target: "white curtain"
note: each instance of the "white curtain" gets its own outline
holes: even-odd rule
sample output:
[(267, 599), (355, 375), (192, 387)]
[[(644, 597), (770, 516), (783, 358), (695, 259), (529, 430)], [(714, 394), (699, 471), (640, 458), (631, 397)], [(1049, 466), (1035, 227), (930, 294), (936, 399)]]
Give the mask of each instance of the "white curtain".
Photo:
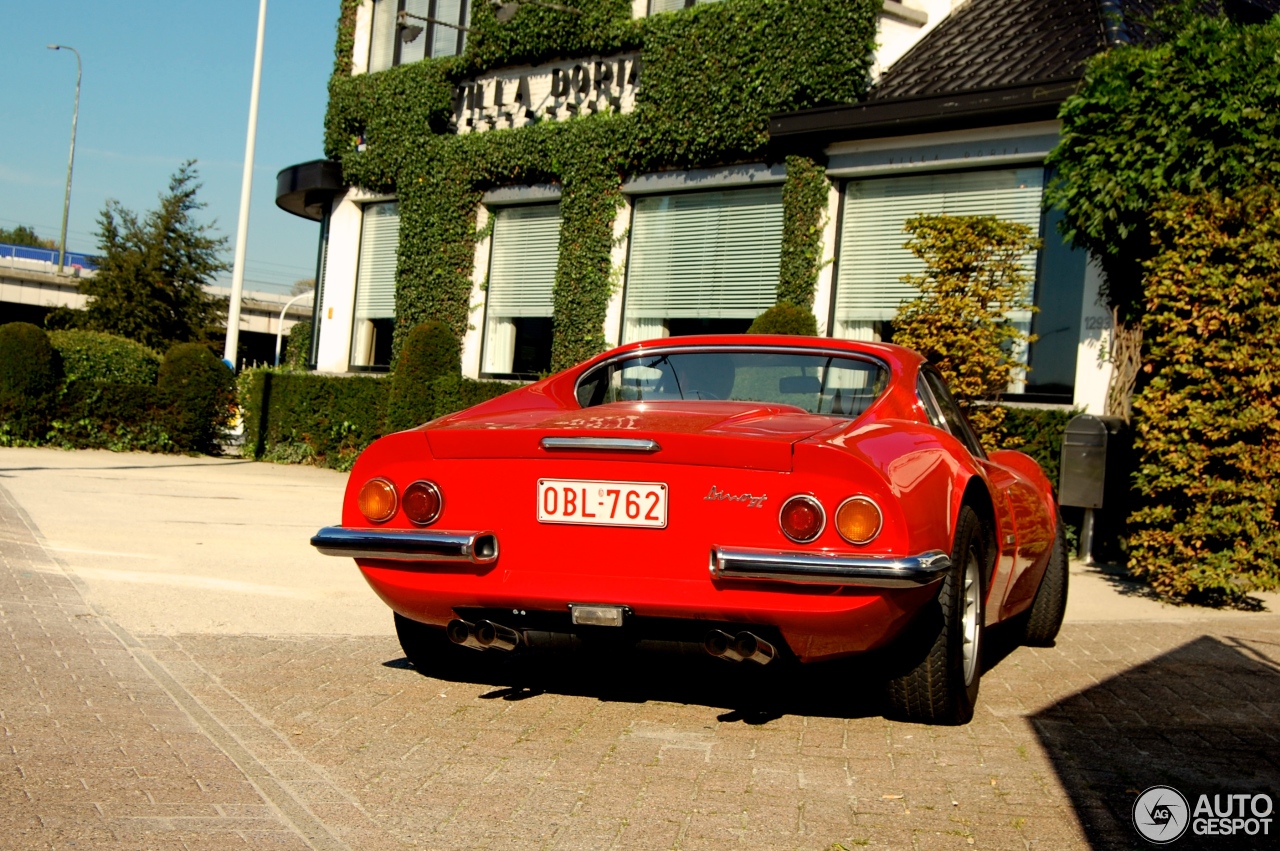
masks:
[(623, 343), (628, 343), (646, 340), (663, 338), (670, 335), (664, 319), (657, 317), (628, 317), (625, 323)]
[(511, 373), (513, 368), (516, 336), (516, 325), (512, 319), (504, 317), (489, 317), (486, 324), (483, 369), (487, 373)]

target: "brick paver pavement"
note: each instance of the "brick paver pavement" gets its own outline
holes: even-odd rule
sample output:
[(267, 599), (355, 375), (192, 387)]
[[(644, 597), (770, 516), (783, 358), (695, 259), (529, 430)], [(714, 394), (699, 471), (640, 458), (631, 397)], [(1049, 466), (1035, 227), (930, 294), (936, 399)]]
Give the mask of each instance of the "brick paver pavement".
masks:
[[(0, 498), (0, 616), (9, 642), (0, 694), (5, 746), (0, 756), (0, 847), (62, 847), (64, 840), (137, 847), (250, 847), (648, 849), (1069, 848), (1145, 848), (1129, 825), (1129, 808), (1140, 789), (1159, 783), (1211, 792), (1280, 792), (1280, 617), (1267, 614), (1227, 621), (1068, 624), (1054, 649), (1012, 648), (994, 635), (977, 718), (960, 729), (925, 727), (882, 719), (867, 670), (847, 664), (795, 672), (728, 665), (699, 656), (663, 654), (604, 660), (572, 652), (539, 652), (456, 682), (422, 676), (405, 663), (394, 637), (222, 635), (132, 636), (86, 607), (75, 586)], [(1275, 840), (1234, 842), (1220, 838), (1173, 847), (1274, 847)]]

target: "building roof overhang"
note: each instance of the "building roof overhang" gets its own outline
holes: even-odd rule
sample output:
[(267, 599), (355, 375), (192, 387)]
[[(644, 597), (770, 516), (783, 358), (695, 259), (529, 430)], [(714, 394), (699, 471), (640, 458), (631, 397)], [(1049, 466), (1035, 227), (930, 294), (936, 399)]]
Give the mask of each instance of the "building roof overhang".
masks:
[(317, 221), (323, 218), (325, 204), (329, 203), (333, 197), (346, 191), (347, 187), (344, 183), (340, 163), (322, 159), (294, 165), (281, 170), (277, 176), (276, 205), (283, 210), (297, 216)]
[(770, 119), (770, 133), (774, 146), (787, 150), (819, 150), (835, 142), (1012, 124), (1056, 118), (1062, 102), (1076, 90), (1080, 78), (1067, 78), (939, 95), (878, 100), (816, 108), (773, 115)]

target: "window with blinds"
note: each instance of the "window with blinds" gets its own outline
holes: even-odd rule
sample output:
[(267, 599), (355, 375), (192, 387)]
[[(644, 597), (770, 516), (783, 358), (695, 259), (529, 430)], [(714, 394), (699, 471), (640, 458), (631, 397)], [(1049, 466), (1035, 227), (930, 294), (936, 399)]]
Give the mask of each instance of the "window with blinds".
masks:
[[(990, 215), (1028, 225), (1037, 237), (1040, 231), (1043, 167), (919, 175), (852, 181), (846, 185), (836, 284), (835, 337), (880, 340), (880, 326), (894, 316), (902, 302), (916, 299), (918, 290), (902, 281), (903, 276), (921, 273), (924, 264), (904, 247), (910, 236), (903, 230), (906, 220), (918, 214)], [(1010, 318), (1029, 327), (1030, 311), (1017, 311)], [(1029, 253), (1023, 260), (1033, 280), (1035, 275), (1035, 253)]]
[(394, 64), (397, 32), (396, 18), (398, 11), (399, 0), (374, 0), (372, 12), (371, 31), (368, 72), (376, 72), (390, 68)]
[(553, 312), (553, 290), (558, 259), (560, 216), (558, 203), (501, 208), (495, 211), (486, 302), (485, 336), (482, 360), (485, 374), (525, 375), (548, 371), (550, 365), (551, 319)]
[(672, 320), (751, 320), (775, 303), (779, 270), (782, 223), (781, 185), (755, 188), (641, 197), (635, 199), (624, 313), (624, 343), (668, 335)]
[(649, 14), (651, 15), (663, 12), (687, 8), (699, 3), (714, 2), (716, 0), (650, 0)]
[(391, 362), (391, 338), (394, 326), (396, 273), (399, 225), (398, 202), (371, 203), (364, 207), (357, 275), (351, 363), (352, 367), (389, 367)]

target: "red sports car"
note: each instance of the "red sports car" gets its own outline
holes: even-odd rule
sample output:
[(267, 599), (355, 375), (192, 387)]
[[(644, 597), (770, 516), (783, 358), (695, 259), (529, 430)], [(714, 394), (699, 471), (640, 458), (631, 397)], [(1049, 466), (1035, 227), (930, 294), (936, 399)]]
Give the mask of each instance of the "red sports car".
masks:
[(780, 336), (705, 336), (632, 343), (484, 404), (378, 440), (361, 455), (348, 482), (341, 526), (322, 528), (311, 543), (326, 554), (353, 557), (377, 594), (391, 607), (405, 656), (421, 670), (452, 654), (510, 652), (545, 634), (693, 642), (723, 660), (740, 663), (815, 662), (881, 649), (892, 662), (886, 695), (894, 715), (940, 724), (970, 720), (978, 691), (983, 628), (1016, 617), (1026, 642), (1048, 644), (1057, 633), (1065, 608), (1068, 564), (1052, 486), (1032, 458), (1014, 451), (985, 452), (936, 371), (915, 352), (888, 344)]

